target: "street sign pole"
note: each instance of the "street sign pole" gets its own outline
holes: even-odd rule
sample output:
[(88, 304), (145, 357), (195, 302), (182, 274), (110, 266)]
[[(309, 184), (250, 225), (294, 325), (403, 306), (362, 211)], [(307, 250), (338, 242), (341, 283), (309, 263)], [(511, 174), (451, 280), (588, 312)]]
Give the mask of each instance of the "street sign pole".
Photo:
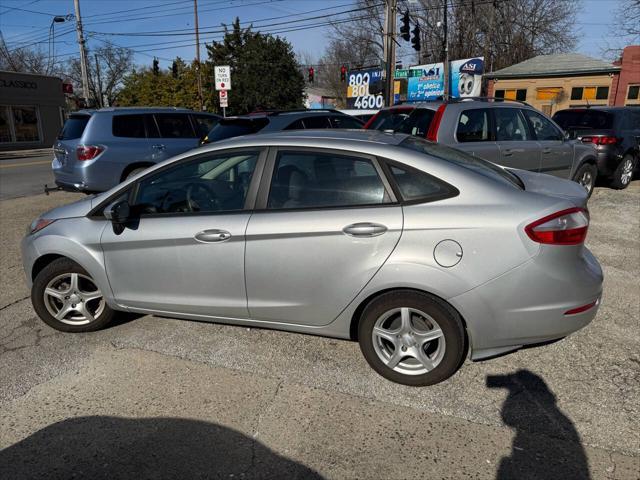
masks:
[(228, 105), (228, 92), (231, 88), (230, 71), (230, 66), (214, 66), (215, 85), (215, 89), (219, 92), (219, 100), (220, 106), (223, 111), (223, 117), (226, 117), (226, 108)]

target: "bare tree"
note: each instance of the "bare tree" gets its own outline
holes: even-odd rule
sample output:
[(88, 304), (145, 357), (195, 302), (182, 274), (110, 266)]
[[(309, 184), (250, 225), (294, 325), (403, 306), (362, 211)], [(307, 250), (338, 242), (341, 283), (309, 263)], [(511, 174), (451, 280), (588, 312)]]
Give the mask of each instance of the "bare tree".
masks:
[[(133, 51), (127, 48), (115, 46), (107, 41), (104, 46), (98, 48), (88, 55), (88, 63), (89, 97), (94, 105), (101, 106), (109, 106), (113, 104), (122, 85), (122, 78), (133, 69)], [(72, 58), (68, 64), (67, 73), (77, 89), (81, 91), (81, 68), (79, 58)]]
[(0, 70), (4, 70), (25, 73), (34, 73), (43, 74), (47, 73), (48, 68), (48, 56), (42, 50), (25, 47), (12, 49), (7, 46), (1, 34), (0, 35)]
[(640, 42), (640, 0), (622, 0), (614, 12), (614, 22), (610, 27), (611, 37), (614, 41), (603, 41), (604, 44), (601, 50), (603, 56), (610, 58), (612, 60), (618, 60), (621, 56), (623, 48), (627, 45), (634, 44)]

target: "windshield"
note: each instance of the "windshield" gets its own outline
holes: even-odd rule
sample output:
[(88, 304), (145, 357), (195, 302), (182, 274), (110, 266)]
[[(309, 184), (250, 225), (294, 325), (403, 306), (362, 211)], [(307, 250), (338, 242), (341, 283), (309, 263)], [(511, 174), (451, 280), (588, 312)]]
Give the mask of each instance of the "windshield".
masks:
[(246, 119), (222, 120), (210, 131), (205, 139), (205, 143), (209, 143), (229, 138), (256, 133), (266, 126), (270, 122), (265, 118), (260, 119)]
[(388, 110), (381, 110), (367, 128), (373, 130), (394, 130), (411, 114), (411, 109), (390, 109)]
[(502, 182), (507, 182), (511, 185), (523, 190), (523, 185), (520, 179), (514, 174), (506, 169), (487, 161), (443, 145), (415, 137), (408, 137), (400, 143), (399, 146), (416, 151), (450, 162), (468, 169), (492, 179)]
[(428, 131), (434, 116), (436, 112), (433, 110), (425, 108), (417, 108), (395, 130), (399, 132), (421, 137), (425, 137)]
[(64, 140), (77, 139), (81, 137), (88, 122), (91, 117), (88, 115), (75, 115), (68, 118), (65, 123), (58, 137), (59, 140)]
[(614, 117), (611, 113), (597, 110), (564, 110), (556, 113), (553, 117), (554, 121), (565, 130), (578, 129), (609, 129), (613, 128), (613, 123)]

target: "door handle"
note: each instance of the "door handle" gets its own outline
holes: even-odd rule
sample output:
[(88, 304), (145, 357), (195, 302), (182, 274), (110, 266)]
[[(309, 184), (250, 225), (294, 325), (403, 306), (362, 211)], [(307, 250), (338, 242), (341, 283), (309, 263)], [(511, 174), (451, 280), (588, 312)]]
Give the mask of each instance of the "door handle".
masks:
[(165, 150), (166, 146), (162, 144), (155, 144), (157, 145), (152, 145), (152, 148), (162, 151)]
[(510, 149), (506, 149), (502, 151), (504, 156), (509, 156), (513, 155), (513, 151)]
[(194, 237), (196, 240), (205, 243), (211, 243), (222, 242), (227, 240), (231, 238), (231, 234), (227, 231), (215, 229), (198, 232)]
[(372, 237), (384, 234), (387, 230), (387, 227), (383, 225), (369, 222), (362, 222), (349, 225), (344, 227), (342, 231), (347, 235), (357, 237)]
[(549, 148), (544, 148), (542, 151), (543, 154), (549, 154), (551, 153), (551, 149)]

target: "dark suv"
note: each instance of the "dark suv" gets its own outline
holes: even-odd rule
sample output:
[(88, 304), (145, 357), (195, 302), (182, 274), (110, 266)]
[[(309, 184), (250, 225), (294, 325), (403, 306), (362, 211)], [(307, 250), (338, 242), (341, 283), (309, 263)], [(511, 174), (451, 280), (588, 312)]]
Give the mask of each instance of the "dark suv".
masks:
[(524, 102), (487, 98), (466, 98), (413, 104), (415, 108), (396, 130), (435, 141), (472, 154), (503, 166), (549, 174), (579, 182), (591, 195), (597, 174), (595, 150), (590, 146), (568, 139), (563, 130), (545, 115)]
[(608, 179), (612, 188), (623, 189), (627, 187), (631, 181), (634, 170), (638, 165), (640, 157), (640, 107), (590, 107), (588, 108), (576, 108), (561, 110), (555, 113), (553, 118), (571, 137), (579, 140), (584, 143), (593, 145), (596, 151), (598, 174)]
[(360, 120), (335, 110), (328, 110), (313, 109), (309, 110), (300, 110), (265, 112), (259, 112), (241, 116), (223, 118), (202, 140), (201, 144), (211, 143), (217, 141), (238, 136), (257, 133), (268, 133), (285, 130), (314, 129), (340, 128), (345, 129), (361, 129), (365, 123)]

